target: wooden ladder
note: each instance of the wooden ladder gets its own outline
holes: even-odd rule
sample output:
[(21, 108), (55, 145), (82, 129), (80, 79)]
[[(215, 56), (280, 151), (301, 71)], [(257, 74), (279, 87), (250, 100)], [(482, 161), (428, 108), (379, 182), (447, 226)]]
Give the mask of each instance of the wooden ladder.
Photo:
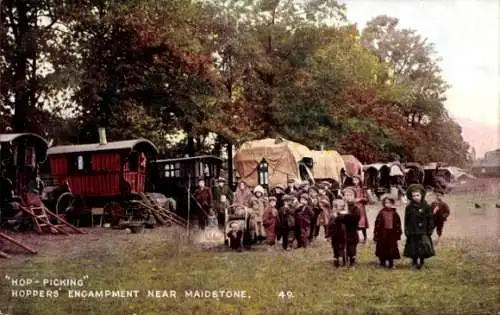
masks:
[[(33, 249), (19, 241), (15, 240), (15, 239), (4, 233), (0, 232), (0, 238), (4, 239), (20, 247), (33, 254), (37, 254), (37, 251)], [(0, 252), (0, 257), (6, 258), (10, 258), (10, 255), (7, 254), (1, 251)]]
[(45, 207), (42, 206), (38, 207), (32, 207), (27, 208), (31, 211), (35, 225), (36, 230), (39, 234), (50, 233), (57, 234), (70, 235), (62, 228), (57, 225), (51, 224), (49, 216), (45, 211)]
[[(21, 209), (32, 217), (35, 224), (35, 228), (38, 233), (43, 234), (47, 233), (69, 235), (65, 228), (69, 228), (74, 231), (80, 234), (87, 234), (83, 230), (79, 229), (72, 225), (67, 222), (57, 215), (46, 208), (46, 207), (42, 205), (40, 206), (27, 206), (29, 207), (20, 206)], [(56, 219), (57, 224), (52, 224), (51, 221), (52, 218)]]
[(182, 227), (187, 227), (187, 221), (170, 210), (159, 205), (158, 202), (149, 195), (145, 193), (140, 193), (143, 203), (149, 208), (151, 208), (152, 215), (156, 218), (158, 222), (164, 223), (169, 221)]

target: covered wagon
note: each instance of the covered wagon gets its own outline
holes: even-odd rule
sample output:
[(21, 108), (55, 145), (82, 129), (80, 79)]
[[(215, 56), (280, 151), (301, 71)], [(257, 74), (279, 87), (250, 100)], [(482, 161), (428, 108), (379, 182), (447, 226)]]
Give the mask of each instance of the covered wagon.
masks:
[(363, 166), (364, 172), (364, 184), (366, 188), (374, 192), (377, 197), (379, 197), (384, 194), (390, 192), (390, 168), (388, 164), (384, 163), (374, 163)]
[(346, 167), (341, 155), (337, 151), (331, 150), (326, 150), (324, 151), (312, 151), (313, 167), (312, 173), (316, 181), (329, 181), (333, 180), (338, 184), (342, 183)]
[(309, 180), (313, 181), (313, 176), (311, 170), (313, 163), (312, 153), (306, 146), (280, 138), (277, 139), (267, 138), (265, 139), (245, 142), (236, 153), (234, 157), (235, 168), (241, 180), (249, 186), (253, 186), (260, 185), (267, 188), (272, 188), (279, 184), (286, 185), (287, 181), (291, 179), (298, 181)]

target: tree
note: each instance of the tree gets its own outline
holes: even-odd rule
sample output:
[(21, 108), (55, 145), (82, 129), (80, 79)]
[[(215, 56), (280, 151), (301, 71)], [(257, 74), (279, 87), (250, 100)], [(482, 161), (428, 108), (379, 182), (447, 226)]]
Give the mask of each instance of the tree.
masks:
[(13, 116), (11, 121), (14, 132), (34, 131), (31, 128), (38, 128), (34, 121), (40, 120), (44, 113), (43, 106), (52, 91), (51, 77), (47, 76), (48, 71), (47, 62), (51, 55), (59, 48), (58, 42), (54, 41), (55, 35), (54, 27), (58, 22), (65, 9), (62, 1), (57, 0), (35, 1), (3, 0), (0, 4), (0, 77), (2, 81), (0, 88), (0, 109), (4, 117)]

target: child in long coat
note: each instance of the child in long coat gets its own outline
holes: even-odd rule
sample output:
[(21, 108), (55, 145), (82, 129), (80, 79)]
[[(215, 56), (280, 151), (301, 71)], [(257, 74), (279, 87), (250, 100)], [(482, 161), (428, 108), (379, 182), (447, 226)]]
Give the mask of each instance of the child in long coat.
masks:
[(434, 227), (434, 218), (432, 210), (425, 200), (425, 190), (422, 185), (411, 185), (407, 191), (407, 196), (410, 201), (405, 210), (404, 225), (404, 231), (407, 238), (404, 251), (404, 256), (412, 259), (412, 266), (416, 269), (421, 269), (424, 264), (425, 259), (435, 255), (431, 237)]
[(359, 242), (358, 228), (359, 222), (361, 216), (361, 212), (357, 204), (356, 195), (356, 191), (349, 187), (344, 189), (343, 193), (345, 201), (347, 205), (347, 213), (340, 218), (345, 225), (346, 231), (346, 254), (349, 261), (349, 266), (354, 266), (356, 260), (357, 250), (357, 246)]
[(277, 233), (277, 227), (279, 223), (279, 218), (278, 211), (276, 208), (277, 197), (271, 196), (269, 199), (269, 203), (265, 212), (263, 220), (263, 224), (266, 230), (266, 237), (267, 243), (271, 246), (275, 245), (276, 241)]
[(351, 188), (354, 188), (356, 192), (356, 204), (360, 210), (360, 219), (358, 225), (358, 230), (362, 231), (363, 239), (363, 243), (365, 243), (367, 239), (367, 234), (366, 232), (369, 227), (369, 223), (366, 211), (366, 205), (368, 202), (368, 197), (366, 191), (363, 189), (361, 179), (357, 174), (353, 178), (353, 182), (354, 186)]
[(382, 208), (375, 219), (374, 240), (376, 243), (376, 248), (375, 255), (379, 258), (381, 266), (385, 267), (388, 261), (388, 268), (394, 268), (394, 260), (400, 259), (400, 253), (398, 247), (398, 240), (400, 240), (402, 235), (401, 220), (399, 215), (396, 211), (395, 202), (394, 198), (386, 197), (382, 199), (383, 210)]
[(290, 244), (291, 249), (295, 236), (295, 209), (292, 204), (294, 198), (290, 195), (284, 195), (282, 199), (284, 204), (279, 210), (280, 214), (280, 222), (282, 237), (283, 238), (282, 245), (284, 250), (288, 250)]
[(296, 238), (298, 243), (298, 247), (302, 247), (306, 248), (308, 244), (311, 221), (314, 215), (314, 213), (309, 204), (310, 200), (309, 196), (304, 192), (300, 197), (300, 204), (296, 211), (295, 215), (296, 231)]
[(333, 203), (333, 208), (330, 214), (328, 225), (327, 233), (325, 238), (330, 238), (333, 252), (334, 260), (334, 266), (338, 268), (340, 264), (339, 260), (342, 259), (342, 266), (346, 266), (346, 241), (347, 239), (345, 226), (342, 221), (341, 216), (348, 212), (345, 211), (346, 207), (344, 200), (340, 199), (336, 199)]

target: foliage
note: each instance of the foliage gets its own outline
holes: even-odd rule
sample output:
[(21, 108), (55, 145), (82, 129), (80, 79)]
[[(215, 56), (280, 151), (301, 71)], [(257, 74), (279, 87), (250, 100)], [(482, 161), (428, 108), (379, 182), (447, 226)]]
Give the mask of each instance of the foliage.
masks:
[[(34, 34), (29, 41), (12, 33), (22, 20), (9, 16), (18, 9), (13, 1), (1, 2), (6, 27), (2, 28), (3, 44), (2, 73), (10, 73), (2, 91), (2, 129), (12, 122), (19, 131), (31, 120), (29, 126), (61, 142), (81, 142), (96, 141), (96, 125), (107, 126), (110, 139), (117, 140), (132, 137), (148, 137), (164, 149), (171, 146), (167, 134), (184, 131), (188, 136), (188, 149), (203, 150), (202, 140), (210, 133), (218, 134), (218, 147), (223, 143), (237, 143), (254, 138), (282, 136), (316, 149), (323, 147), (355, 155), (366, 163), (385, 159), (394, 151), (406, 159), (424, 163), (437, 160), (460, 165), (467, 160), (468, 145), (463, 141), (459, 126), (449, 118), (444, 106), (444, 94), (448, 86), (441, 76), (434, 46), (413, 30), (399, 28), (397, 19), (386, 16), (376, 17), (361, 31), (346, 21), (346, 7), (334, 0), (287, 1), (251, 0), (208, 1), (182, 0), (131, 0), (121, 1), (101, 0), (59, 1), (53, 0), (28, 5), (31, 13), (50, 14), (51, 25), (27, 24)], [(48, 61), (54, 70), (41, 76), (30, 76), (26, 67), (22, 81), (13, 69), (20, 60), (28, 64), (35, 53), (38, 63)], [(21, 59), (18, 51), (26, 40), (34, 47)], [(67, 124), (60, 119), (70, 106), (74, 110)], [(39, 103), (25, 101), (34, 92), (41, 96)], [(50, 117), (59, 123), (49, 128), (42, 125)], [(45, 113), (40, 104), (49, 102), (52, 113)], [(9, 115), (15, 107), (18, 119), (13, 121)], [(24, 92), (28, 83), (32, 87)]]

